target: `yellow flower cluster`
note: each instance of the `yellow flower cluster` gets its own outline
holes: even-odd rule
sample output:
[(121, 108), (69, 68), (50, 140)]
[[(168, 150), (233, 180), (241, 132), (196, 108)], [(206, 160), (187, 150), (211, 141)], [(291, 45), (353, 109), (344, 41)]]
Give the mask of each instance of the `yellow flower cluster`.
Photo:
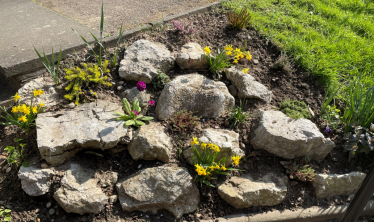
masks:
[[(44, 103), (41, 102), (39, 105), (39, 109), (38, 106), (28, 106), (25, 104), (12, 107), (11, 113), (17, 113), (18, 117), (17, 121), (27, 122), (27, 116), (25, 115), (29, 115), (32, 111), (33, 114), (37, 114), (40, 109), (40, 108), (44, 106)], [(44, 92), (44, 91), (40, 89), (38, 90), (35, 89), (33, 92), (34, 96), (42, 95)], [(13, 97), (16, 102), (21, 98), (18, 94), (17, 92), (14, 97)]]
[(200, 175), (206, 176), (207, 175), (206, 168), (203, 167), (198, 164), (195, 165), (196, 169), (196, 171), (200, 177)]
[(224, 48), (226, 52), (226, 55), (232, 55), (234, 56), (234, 60), (233, 63), (238, 63), (239, 60), (245, 56), (248, 60), (251, 60), (252, 57), (249, 51), (242, 52), (239, 48), (235, 48), (235, 51), (232, 47), (232, 45), (226, 45)]
[(34, 95), (34, 97), (41, 95), (45, 92), (44, 91), (40, 89), (38, 90), (34, 89), (33, 93)]
[(195, 164), (196, 169), (195, 170), (198, 174), (200, 177), (201, 175), (204, 176), (209, 175), (216, 170), (217, 171), (226, 171), (226, 167), (223, 165), (213, 164), (210, 166), (206, 168), (205, 168), (202, 166), (198, 164)]
[(238, 165), (241, 158), (238, 154), (237, 156), (233, 156), (232, 159), (234, 162), (233, 164), (236, 165)]
[[(207, 148), (208, 148), (214, 151), (215, 152), (220, 152), (219, 146), (216, 145), (212, 143), (207, 143), (203, 142), (203, 144), (202, 142), (200, 146), (203, 150)], [(193, 141), (191, 141), (191, 144), (192, 146), (196, 144), (197, 146), (199, 143), (199, 142), (197, 138), (195, 137), (193, 137)]]
[(204, 50), (207, 56), (208, 55), (209, 55), (211, 51), (209, 47), (207, 45), (204, 49)]

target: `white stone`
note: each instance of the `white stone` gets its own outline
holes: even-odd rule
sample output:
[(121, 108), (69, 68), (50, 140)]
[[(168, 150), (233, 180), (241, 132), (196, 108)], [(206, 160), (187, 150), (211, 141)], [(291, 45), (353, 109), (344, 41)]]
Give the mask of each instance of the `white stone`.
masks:
[(208, 62), (204, 55), (204, 50), (198, 43), (190, 42), (182, 46), (181, 51), (181, 52), (177, 54), (176, 62), (180, 67), (183, 71), (185, 69), (196, 70), (206, 70), (210, 67), (209, 66)]
[(18, 103), (26, 103), (27, 105), (31, 105), (30, 104), (31, 95), (33, 95), (33, 90), (38, 90), (40, 89), (44, 91), (44, 94), (40, 95), (33, 99), (33, 104), (38, 104), (41, 102), (43, 102), (46, 108), (57, 104), (57, 101), (59, 101), (59, 95), (56, 91), (54, 86), (56, 85), (54, 83), (50, 84), (45, 81), (40, 77), (41, 78), (34, 79), (27, 83), (17, 91), (21, 98)]
[(30, 196), (38, 196), (43, 195), (47, 192), (49, 191), (50, 185), (50, 180), (54, 174), (54, 171), (50, 169), (40, 169), (36, 167), (32, 166), (26, 167), (21, 166), (19, 172), (18, 171), (18, 176), (21, 181), (22, 189)]

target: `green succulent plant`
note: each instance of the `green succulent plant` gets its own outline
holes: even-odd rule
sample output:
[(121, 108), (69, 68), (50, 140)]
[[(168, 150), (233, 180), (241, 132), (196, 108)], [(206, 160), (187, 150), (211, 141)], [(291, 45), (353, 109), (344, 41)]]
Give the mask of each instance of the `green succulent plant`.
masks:
[(292, 101), (290, 99), (286, 99), (286, 100), (282, 102), (279, 104), (280, 110), (288, 116), (295, 119), (304, 118), (306, 119), (311, 118), (311, 114), (309, 110), (307, 105), (304, 102), (296, 100)]
[(125, 111), (128, 114), (123, 114), (118, 112), (114, 112), (118, 115), (120, 115), (121, 116), (115, 119), (118, 121), (125, 121), (125, 126), (127, 127), (133, 125), (136, 127), (138, 127), (144, 125), (145, 125), (145, 123), (141, 121), (149, 121), (153, 119), (153, 117), (144, 116), (140, 114), (141, 110), (141, 108), (139, 105), (139, 100), (137, 99), (135, 99), (132, 106), (132, 109), (130, 104), (126, 98), (125, 97), (122, 101), (123, 107)]

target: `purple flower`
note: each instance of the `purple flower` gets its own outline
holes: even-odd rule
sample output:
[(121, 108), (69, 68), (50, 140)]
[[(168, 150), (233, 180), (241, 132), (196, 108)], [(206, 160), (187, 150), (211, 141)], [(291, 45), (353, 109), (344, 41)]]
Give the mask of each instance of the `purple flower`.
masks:
[(133, 111), (131, 112), (135, 113), (136, 116), (140, 115), (139, 114), (137, 111)]
[(154, 100), (150, 100), (149, 102), (148, 100), (148, 104), (151, 106), (154, 106), (155, 105), (155, 101)]
[(324, 132), (327, 134), (327, 133), (331, 132), (331, 128), (330, 130), (329, 126), (327, 126)]
[(137, 87), (140, 92), (146, 90), (144, 89), (148, 87), (147, 86), (143, 81), (139, 81), (136, 85), (136, 89)]

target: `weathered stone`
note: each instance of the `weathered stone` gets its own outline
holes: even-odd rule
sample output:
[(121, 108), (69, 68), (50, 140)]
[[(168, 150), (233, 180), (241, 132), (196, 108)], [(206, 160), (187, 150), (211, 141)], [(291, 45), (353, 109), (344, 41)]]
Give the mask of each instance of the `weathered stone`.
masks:
[(285, 199), (287, 192), (287, 186), (288, 180), (286, 176), (281, 176), (270, 173), (264, 176), (256, 181), (249, 175), (244, 175), (241, 177), (233, 177), (218, 187), (218, 193), (221, 197), (223, 199), (231, 205), (236, 208), (247, 208), (253, 206), (274, 206), (279, 204)]
[(122, 122), (115, 121), (114, 118), (118, 116), (114, 112), (119, 112), (123, 114), (122, 107), (117, 104), (106, 101), (99, 100), (92, 103), (86, 103), (79, 106), (72, 110), (71, 109), (39, 114), (36, 120), (37, 128), (37, 141), (39, 150), (41, 155), (49, 164), (56, 165), (63, 163), (67, 159), (73, 156), (83, 148), (89, 148), (108, 149), (116, 146), (127, 133), (127, 129)]
[(264, 149), (271, 153), (284, 158), (291, 159), (299, 157), (307, 157), (313, 160), (322, 161), (333, 148), (335, 145), (329, 138), (325, 138), (316, 125), (309, 120), (300, 118), (296, 120), (290, 118), (280, 111), (261, 111), (261, 120), (258, 127), (255, 131), (255, 136), (251, 141), (251, 143), (255, 149)]
[(91, 213), (98, 214), (104, 207), (104, 205), (108, 203), (108, 197), (102, 192), (101, 188), (97, 186), (98, 180), (94, 178), (95, 171), (87, 168), (83, 168), (81, 165), (74, 163), (70, 163), (70, 168), (66, 172), (65, 176), (61, 179), (61, 186), (55, 193), (53, 197), (57, 202), (66, 212), (71, 213), (79, 213), (77, 214)]
[[(232, 163), (231, 157), (234, 155), (238, 155), (242, 157), (245, 155), (244, 151), (239, 148), (239, 134), (233, 131), (222, 129), (204, 129), (203, 132), (203, 136), (198, 139), (202, 142), (209, 143), (213, 143), (220, 147), (220, 151), (218, 155), (217, 154), (216, 160), (220, 160), (221, 158), (226, 157), (227, 158), (226, 165), (227, 166), (231, 165)], [(190, 147), (183, 152), (184, 157), (189, 164), (193, 165), (193, 157), (194, 153), (192, 147)], [(202, 150), (198, 147), (198, 149), (201, 154)]]
[(149, 124), (142, 126), (136, 130), (134, 134), (134, 138), (128, 149), (130, 154), (134, 160), (142, 159), (149, 160), (154, 160), (156, 159), (168, 163), (171, 157), (171, 152), (172, 148), (171, 139), (165, 133), (166, 128), (159, 123), (154, 122), (150, 122)]
[(178, 218), (184, 214), (195, 211), (198, 207), (200, 199), (199, 192), (194, 183), (192, 177), (185, 168), (178, 168), (159, 166), (161, 167), (148, 168), (137, 173), (124, 180), (123, 182), (117, 184), (117, 189), (121, 206), (124, 211), (133, 211), (137, 210), (145, 212), (149, 211), (156, 214), (158, 209), (165, 209), (171, 212), (174, 216)]
[[(121, 93), (121, 97), (124, 98), (126, 98), (129, 102), (131, 105), (135, 99), (139, 99), (139, 105), (144, 107), (145, 106), (146, 106), (148, 101), (150, 100), (150, 94), (146, 93), (146, 91), (142, 91), (141, 93), (137, 88), (138, 87), (133, 87), (135, 88), (125, 90), (125, 91)], [(140, 97), (139, 98), (139, 94), (140, 92)]]
[(147, 40), (138, 40), (126, 49), (124, 56), (124, 59), (120, 62), (119, 75), (122, 78), (126, 80), (142, 81), (146, 83), (150, 83), (153, 78), (157, 75), (159, 71), (166, 73), (174, 67), (175, 60), (168, 49), (163, 45), (159, 43), (154, 43)]
[(43, 195), (47, 192), (49, 191), (50, 185), (50, 180), (54, 174), (54, 171), (50, 169), (41, 169), (33, 166), (25, 167), (21, 166), (19, 171), (18, 174), (19, 179), (21, 179), (22, 188), (28, 195), (33, 196), (38, 196)]
[(172, 81), (167, 84), (160, 95), (156, 109), (156, 111), (158, 118), (163, 120), (172, 116), (182, 110), (186, 110), (195, 112), (195, 115), (212, 118), (218, 117), (231, 110), (235, 102), (234, 97), (229, 93), (225, 84), (219, 81), (213, 81), (200, 74), (195, 73), (193, 74), (183, 75), (177, 77)]
[(22, 97), (19, 101), (21, 103), (25, 103), (28, 105), (30, 105), (31, 96), (34, 89), (38, 90), (40, 89), (44, 91), (45, 92), (41, 95), (33, 99), (33, 104), (38, 104), (42, 101), (46, 107), (52, 106), (57, 104), (57, 101), (59, 101), (59, 95), (54, 88), (55, 84), (51, 84), (46, 82), (43, 78), (36, 78), (38, 79), (34, 79), (27, 83), (22, 87), (18, 90), (18, 94)]
[(265, 86), (255, 80), (256, 79), (249, 74), (246, 74), (243, 72), (233, 67), (230, 68), (225, 71), (227, 79), (231, 80), (233, 84), (237, 87), (238, 91), (238, 98), (241, 99), (245, 99), (252, 98), (259, 99), (267, 103), (270, 103), (271, 101), (272, 92), (268, 90)]
[(313, 186), (314, 186), (317, 198), (323, 198), (332, 197), (338, 195), (348, 195), (356, 193), (360, 187), (366, 175), (365, 173), (357, 172), (352, 172), (348, 174), (316, 174), (315, 179), (313, 182)]
[(237, 97), (238, 91), (235, 85), (230, 85), (228, 88), (229, 91), (231, 95), (235, 97), (236, 95)]
[(181, 51), (181, 52), (177, 54), (176, 62), (180, 67), (183, 71), (185, 69), (198, 70), (205, 70), (210, 67), (209, 66), (208, 62), (205, 57), (203, 48), (197, 43), (190, 42), (182, 46)]

